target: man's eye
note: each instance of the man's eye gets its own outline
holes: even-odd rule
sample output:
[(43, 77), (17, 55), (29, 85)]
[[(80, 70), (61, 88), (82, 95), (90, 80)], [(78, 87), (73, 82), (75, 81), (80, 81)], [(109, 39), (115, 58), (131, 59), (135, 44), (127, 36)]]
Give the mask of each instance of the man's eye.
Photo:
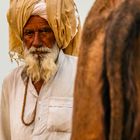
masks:
[(45, 29), (41, 29), (40, 28), (39, 33), (48, 33), (52, 32), (52, 29), (50, 28), (43, 28)]
[(34, 31), (25, 31), (24, 34), (26, 36), (32, 36), (34, 33)]

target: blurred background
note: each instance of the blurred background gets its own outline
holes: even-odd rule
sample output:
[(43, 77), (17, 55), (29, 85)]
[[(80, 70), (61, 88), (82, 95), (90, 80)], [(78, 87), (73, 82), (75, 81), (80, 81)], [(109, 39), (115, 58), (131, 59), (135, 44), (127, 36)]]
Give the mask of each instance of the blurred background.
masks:
[[(10, 58), (8, 54), (8, 26), (6, 17), (7, 9), (8, 9), (10, 0), (1, 1), (3, 0), (1, 0), (0, 3), (0, 89), (1, 91), (1, 86), (4, 78), (12, 69), (18, 66), (16, 62), (11, 62)], [(77, 6), (79, 13), (82, 25), (83, 27), (84, 21), (90, 9), (94, 2), (94, 0), (75, 0), (75, 2)]]

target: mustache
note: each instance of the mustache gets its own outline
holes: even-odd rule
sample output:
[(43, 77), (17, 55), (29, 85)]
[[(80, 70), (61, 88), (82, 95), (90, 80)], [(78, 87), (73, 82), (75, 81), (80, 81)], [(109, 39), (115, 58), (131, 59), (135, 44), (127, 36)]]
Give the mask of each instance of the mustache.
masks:
[(36, 48), (32, 46), (29, 50), (29, 53), (33, 54), (44, 53), (51, 53), (52, 51), (52, 49), (45, 46), (44, 46), (37, 48)]

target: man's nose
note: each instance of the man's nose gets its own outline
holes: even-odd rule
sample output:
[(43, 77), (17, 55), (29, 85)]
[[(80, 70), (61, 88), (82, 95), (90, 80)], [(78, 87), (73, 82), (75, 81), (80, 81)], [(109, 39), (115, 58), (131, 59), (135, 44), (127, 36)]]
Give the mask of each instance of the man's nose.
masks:
[(34, 35), (33, 41), (32, 45), (37, 48), (42, 46), (42, 43), (38, 32), (35, 32)]

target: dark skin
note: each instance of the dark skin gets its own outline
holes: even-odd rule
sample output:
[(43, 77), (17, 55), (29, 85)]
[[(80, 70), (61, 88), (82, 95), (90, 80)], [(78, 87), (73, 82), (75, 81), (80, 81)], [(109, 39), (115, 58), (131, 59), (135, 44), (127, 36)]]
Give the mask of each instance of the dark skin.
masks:
[[(35, 15), (36, 16), (31, 16), (27, 22), (23, 29), (23, 41), (27, 48), (28, 49), (30, 49), (32, 45), (33, 46), (37, 48), (44, 46), (49, 47), (47, 48), (52, 48), (54, 43), (55, 43), (55, 37), (53, 32), (47, 21), (39, 16)], [(39, 95), (39, 93), (44, 81), (42, 78), (41, 80), (35, 83), (36, 82), (32, 81), (37, 92)]]

